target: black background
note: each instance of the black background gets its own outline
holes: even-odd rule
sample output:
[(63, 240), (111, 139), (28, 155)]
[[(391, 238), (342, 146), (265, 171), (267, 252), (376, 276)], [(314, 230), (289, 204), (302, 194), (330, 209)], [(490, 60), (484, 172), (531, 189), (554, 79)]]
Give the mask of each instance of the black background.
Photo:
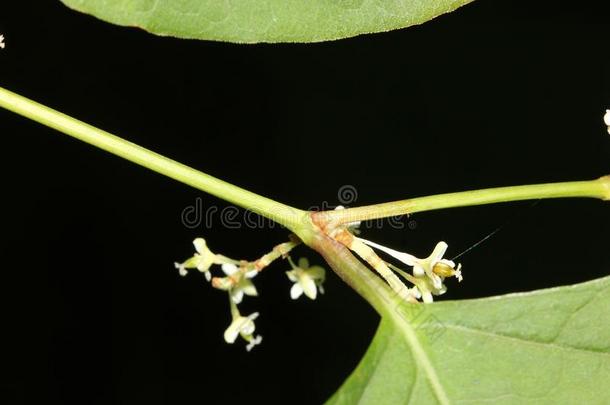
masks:
[[(207, 172), (277, 200), (303, 208), (337, 203), (337, 189), (346, 184), (357, 188), (356, 205), (465, 189), (542, 182), (590, 179), (609, 173), (610, 138), (601, 118), (610, 101), (609, 7), (598, 1), (581, 2), (482, 0), (424, 25), (394, 32), (319, 44), (243, 46), (155, 37), (135, 29), (119, 28), (69, 10), (56, 1), (18, 2), (0, 8), (0, 32), (6, 36), (6, 49), (0, 52), (0, 85)], [(282, 229), (228, 229), (215, 217), (212, 227), (191, 229), (182, 224), (181, 212), (202, 197), (204, 208), (226, 206), (223, 202), (3, 110), (0, 114), (2, 197), (0, 296), (2, 307), (1, 403), (121, 403), (172, 404), (261, 402), (320, 403), (333, 392), (354, 367), (370, 341), (378, 319), (372, 309), (331, 272), (326, 283), (327, 294), (315, 301), (290, 301), (285, 262), (274, 265), (256, 280), (261, 297), (243, 301), (242, 312), (260, 311), (257, 327), (265, 342), (248, 354), (241, 343), (226, 345), (221, 335), (230, 322), (226, 295), (208, 286), (199, 273), (181, 279), (171, 264), (192, 255), (191, 239), (204, 235), (213, 250), (233, 257), (253, 259), (287, 237)], [(364, 237), (419, 255), (427, 255), (437, 241), (446, 240), (454, 256), (502, 224), (509, 223), (495, 236), (460, 259), (464, 266), (464, 283), (450, 282), (446, 299), (472, 298), (579, 282), (609, 274), (607, 238), (610, 222), (608, 205), (596, 200), (575, 199), (495, 205), (416, 214), (409, 219), (413, 229), (365, 229)], [(297, 253), (320, 265), (323, 259), (302, 247)]]

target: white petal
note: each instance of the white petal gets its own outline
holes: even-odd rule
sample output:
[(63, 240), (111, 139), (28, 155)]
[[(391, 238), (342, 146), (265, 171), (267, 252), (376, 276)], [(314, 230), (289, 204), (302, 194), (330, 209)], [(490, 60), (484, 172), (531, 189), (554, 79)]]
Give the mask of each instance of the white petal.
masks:
[(207, 245), (205, 239), (201, 238), (196, 238), (193, 242), (194, 245), (196, 250), (199, 254), (204, 255), (207, 251)]
[(417, 277), (421, 277), (425, 275), (425, 270), (418, 264), (416, 264), (413, 268), (413, 275)]
[(443, 283), (440, 288), (436, 291), (435, 290), (434, 295), (441, 295), (447, 292), (447, 288)]
[(318, 283), (317, 285), (318, 289), (321, 294), (324, 294), (325, 292), (324, 288), (322, 284)]
[(441, 262), (439, 263), (445, 264), (451, 267), (451, 268), (455, 268), (455, 262), (454, 262), (451, 260), (446, 259), (442, 259), (438, 261)]
[(432, 274), (432, 280), (434, 288), (438, 290), (442, 289), (443, 285), (441, 278), (437, 275), (436, 274)]
[(313, 279), (307, 276), (302, 276), (299, 282), (299, 284), (304, 292), (306, 296), (313, 300), (314, 299), (316, 298), (317, 294), (317, 290), (316, 285)]
[(247, 295), (252, 296), (258, 296), (257, 290), (256, 289), (253, 283), (252, 283), (248, 280), (244, 280), (243, 279), (241, 288), (243, 292)]
[[(610, 110), (606, 110), (606, 112), (604, 116), (604, 123), (608, 126), (610, 127)], [(609, 130), (610, 132), (610, 129)]]
[(240, 333), (247, 336), (252, 334), (255, 330), (255, 325), (253, 321), (251, 319), (247, 318), (242, 318), (243, 322), (240, 329)]
[(427, 303), (431, 303), (433, 302), (433, 298), (431, 293), (429, 292), (425, 292), (422, 294), (423, 300), (423, 302)]
[(235, 289), (231, 291), (231, 296), (233, 300), (234, 303), (238, 304), (242, 302), (244, 293), (243, 292), (241, 289)]
[(208, 282), (212, 281), (211, 280), (211, 273), (209, 271), (205, 271), (204, 274), (205, 277)]
[(245, 274), (246, 278), (251, 279), (255, 277), (259, 272), (259, 271), (255, 269), (250, 271), (249, 271)]
[(417, 260), (415, 256), (389, 248), (367, 240), (362, 238), (355, 238), (366, 244), (384, 252), (395, 258), (405, 264), (409, 266), (414, 266)]
[(301, 296), (303, 292), (303, 290), (299, 283), (294, 283), (290, 291), (290, 295), (293, 300), (295, 300)]
[(255, 312), (251, 314), (247, 317), (247, 318), (253, 321), (258, 318), (260, 314), (258, 313), (260, 312)]
[(428, 258), (431, 262), (432, 266), (433, 265), (438, 261), (442, 260), (443, 257), (448, 247), (448, 246), (445, 242), (441, 241), (442, 242), (438, 242), (429, 258)]
[(225, 330), (224, 334), (224, 338), (226, 342), (230, 344), (234, 343), (239, 333), (239, 325), (237, 325), (236, 321), (233, 321), (229, 327)]
[(238, 269), (236, 265), (231, 263), (223, 263), (221, 267), (224, 273), (229, 276), (233, 274), (238, 271)]
[(286, 274), (290, 281), (295, 282), (295, 283), (299, 281), (298, 280), (297, 276), (296, 276), (294, 271), (287, 271)]

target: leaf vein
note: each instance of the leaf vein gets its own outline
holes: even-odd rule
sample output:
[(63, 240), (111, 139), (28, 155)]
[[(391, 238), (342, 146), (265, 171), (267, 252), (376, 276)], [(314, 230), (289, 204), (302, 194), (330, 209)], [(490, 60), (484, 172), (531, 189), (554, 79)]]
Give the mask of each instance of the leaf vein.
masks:
[(529, 340), (521, 337), (508, 335), (496, 332), (487, 331), (471, 327), (453, 324), (445, 324), (446, 327), (453, 329), (485, 336), (493, 336), (509, 340), (511, 340), (527, 344), (538, 346), (542, 346), (546, 348), (550, 347), (562, 350), (579, 352), (591, 355), (594, 354), (600, 354), (610, 358), (610, 353), (604, 351), (585, 348), (574, 347), (556, 343), (557, 342), (540, 342), (533, 340)]

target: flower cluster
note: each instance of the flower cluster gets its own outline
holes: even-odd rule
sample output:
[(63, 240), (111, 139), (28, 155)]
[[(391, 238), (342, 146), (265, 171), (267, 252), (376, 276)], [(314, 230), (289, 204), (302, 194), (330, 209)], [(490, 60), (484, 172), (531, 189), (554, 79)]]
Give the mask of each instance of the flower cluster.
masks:
[[(276, 246), (271, 252), (252, 262), (241, 260), (234, 260), (222, 255), (213, 253), (208, 247), (206, 241), (202, 238), (198, 238), (193, 241), (195, 249), (194, 255), (183, 262), (174, 264), (181, 276), (186, 276), (191, 269), (195, 269), (204, 274), (205, 278), (215, 288), (228, 292), (232, 321), (224, 334), (225, 341), (230, 344), (234, 343), (239, 335), (248, 343), (246, 347), (248, 351), (262, 342), (262, 336), (254, 335), (255, 327), (254, 321), (259, 315), (258, 311), (244, 317), (236, 306), (242, 302), (244, 296), (258, 296), (258, 292), (252, 280), (265, 267), (278, 258), (287, 258), (292, 266), (291, 270), (286, 272), (289, 279), (294, 283), (290, 291), (291, 298), (296, 299), (304, 293), (309, 299), (315, 299), (318, 291), (324, 293), (322, 284), (325, 278), (325, 270), (319, 266), (309, 266), (307, 259), (301, 258), (297, 267), (288, 255), (289, 251), (300, 242), (295, 241), (287, 242)], [(215, 265), (219, 266), (224, 274), (224, 277), (213, 277), (211, 269)]]
[[(254, 320), (259, 316), (258, 311), (246, 316), (240, 313), (238, 306), (246, 296), (255, 297), (259, 294), (252, 280), (265, 268), (278, 258), (286, 258), (292, 268), (284, 273), (293, 284), (290, 290), (290, 296), (294, 301), (303, 295), (312, 300), (324, 293), (325, 269), (319, 266), (311, 266), (306, 258), (300, 258), (296, 265), (288, 253), (301, 242), (295, 239), (275, 246), (273, 250), (254, 261), (237, 260), (212, 252), (203, 238), (198, 238), (193, 241), (195, 254), (181, 263), (175, 263), (176, 268), (181, 276), (186, 276), (191, 269), (195, 269), (204, 274), (205, 278), (214, 288), (228, 292), (232, 321), (224, 334), (225, 341), (230, 344), (234, 343), (239, 336), (247, 342), (248, 351), (262, 342), (262, 336), (254, 334), (256, 328)], [(372, 266), (388, 283), (390, 287), (402, 298), (411, 302), (416, 302), (420, 299), (426, 303), (433, 302), (433, 297), (446, 292), (445, 279), (449, 277), (456, 277), (458, 281), (462, 281), (461, 266), (443, 257), (448, 247), (445, 242), (439, 242), (428, 257), (421, 258), (380, 245), (371, 241), (354, 236), (358, 231), (359, 222), (351, 222), (347, 224), (337, 224), (327, 228), (329, 236), (344, 244)], [(385, 253), (413, 269), (409, 273), (379, 258), (373, 248)], [(224, 275), (219, 278), (212, 275), (212, 266), (219, 266)], [(408, 289), (398, 275), (413, 285)]]
[[(242, 316), (237, 308), (237, 304), (242, 302), (244, 295), (257, 296), (258, 292), (251, 279), (259, 273), (249, 262), (233, 260), (225, 256), (213, 253), (208, 247), (204, 238), (197, 238), (193, 242), (196, 251), (194, 255), (183, 262), (174, 264), (181, 276), (186, 276), (189, 269), (196, 269), (204, 274), (205, 278), (215, 288), (227, 291), (229, 295), (232, 318), (232, 322), (225, 332), (224, 336), (226, 343), (234, 343), (238, 335), (248, 342), (247, 348), (248, 352), (256, 345), (262, 342), (262, 337), (259, 335), (254, 338), (253, 334), (255, 329), (254, 319), (258, 318), (258, 313), (254, 313), (246, 317)], [(211, 269), (212, 265), (219, 265), (226, 277), (212, 277)]]

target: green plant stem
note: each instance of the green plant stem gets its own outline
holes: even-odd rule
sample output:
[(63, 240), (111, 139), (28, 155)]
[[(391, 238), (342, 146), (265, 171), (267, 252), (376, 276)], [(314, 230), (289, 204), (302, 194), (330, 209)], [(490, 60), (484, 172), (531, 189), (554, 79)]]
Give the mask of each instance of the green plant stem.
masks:
[[(307, 212), (275, 201), (238, 187), (168, 158), (45, 106), (0, 87), (0, 106), (121, 157), (261, 215), (289, 228), (307, 244), (311, 244), (317, 231), (313, 225)], [(596, 180), (494, 188), (437, 195), (340, 210), (315, 213), (318, 218), (336, 224), (387, 217), (437, 209), (531, 199), (570, 197), (589, 197), (610, 200), (610, 175)]]
[(302, 226), (303, 218), (307, 216), (306, 212), (272, 200), (226, 182), (168, 158), (71, 117), (0, 87), (0, 106), (111, 153), (220, 198), (273, 220), (297, 233)]
[(318, 214), (323, 216), (324, 220), (336, 224), (340, 224), (358, 221), (376, 219), (438, 209), (489, 204), (522, 200), (570, 197), (586, 197), (610, 200), (610, 176), (605, 176), (596, 180), (539, 184), (518, 186), (502, 187), (434, 195), (365, 206), (333, 211), (326, 211)]

